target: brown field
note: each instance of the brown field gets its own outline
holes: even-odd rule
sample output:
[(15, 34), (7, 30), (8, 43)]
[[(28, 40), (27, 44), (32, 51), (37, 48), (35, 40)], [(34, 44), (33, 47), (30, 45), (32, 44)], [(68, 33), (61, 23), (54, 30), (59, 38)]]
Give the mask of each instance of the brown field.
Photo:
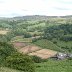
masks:
[(43, 58), (41, 59), (46, 59), (52, 57), (57, 54), (57, 52), (52, 50), (46, 49), (41, 49), (41, 50), (30, 53), (29, 54), (29, 55), (33, 55)]
[(24, 47), (20, 49), (19, 48), (19, 52), (25, 53), (23, 54), (29, 53), (40, 50), (40, 49), (42, 49), (37, 46), (29, 45)]
[(4, 30), (0, 30), (0, 34), (4, 35), (7, 34), (8, 31)]
[(26, 43), (20, 42), (14, 42), (13, 44), (15, 48), (21, 48), (26, 46)]
[(12, 44), (15, 46), (13, 47), (17, 48), (17, 50), (21, 53), (30, 55), (35, 56), (37, 56), (43, 59), (46, 59), (54, 56), (58, 53), (57, 52), (49, 49), (41, 49), (40, 47), (33, 45), (29, 45), (25, 43), (20, 42), (16, 42)]

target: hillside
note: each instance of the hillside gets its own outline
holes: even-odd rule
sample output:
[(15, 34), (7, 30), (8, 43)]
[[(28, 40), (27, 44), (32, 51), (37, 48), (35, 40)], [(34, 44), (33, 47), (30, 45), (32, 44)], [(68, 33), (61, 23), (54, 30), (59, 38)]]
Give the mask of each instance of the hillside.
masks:
[[(23, 72), (21, 71), (30, 72), (62, 72), (71, 72), (72, 68), (72, 16), (44, 16), (35, 15), (31, 16), (24, 16), (20, 17), (6, 18), (1, 18), (0, 21), (0, 72), (11, 72), (9, 71), (16, 72)], [(59, 59), (57, 56), (58, 53), (62, 53), (67, 56), (63, 58), (65, 59)], [(64, 55), (59, 55), (62, 56)], [(69, 55), (71, 56), (68, 56)]]
[(27, 15), (25, 16), (21, 16), (9, 18), (4, 17), (0, 17), (0, 20), (44, 20), (50, 18), (72, 18), (72, 15), (60, 16), (52, 16), (40, 15)]

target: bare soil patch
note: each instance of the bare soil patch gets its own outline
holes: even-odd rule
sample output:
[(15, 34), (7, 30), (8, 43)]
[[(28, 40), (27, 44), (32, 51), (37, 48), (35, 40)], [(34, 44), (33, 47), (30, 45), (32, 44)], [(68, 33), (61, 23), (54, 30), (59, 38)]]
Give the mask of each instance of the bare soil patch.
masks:
[(26, 43), (20, 42), (14, 42), (13, 44), (15, 48), (21, 48), (26, 46)]
[(0, 30), (0, 34), (4, 35), (7, 34), (8, 31), (4, 30)]
[(54, 56), (58, 53), (57, 52), (49, 49), (43, 49), (39, 47), (34, 45), (30, 45), (22, 42), (17, 42), (13, 43), (14, 47), (18, 49), (17, 50), (21, 53), (30, 55), (35, 56), (37, 56), (43, 59), (46, 59)]
[(25, 53), (23, 54), (29, 53), (40, 50), (41, 48), (37, 46), (29, 45), (24, 47), (20, 49), (19, 48), (19, 52)]
[(41, 49), (41, 50), (35, 52), (29, 53), (29, 55), (33, 55), (43, 58), (41, 59), (46, 59), (52, 57), (57, 54), (57, 52), (52, 50), (46, 49)]

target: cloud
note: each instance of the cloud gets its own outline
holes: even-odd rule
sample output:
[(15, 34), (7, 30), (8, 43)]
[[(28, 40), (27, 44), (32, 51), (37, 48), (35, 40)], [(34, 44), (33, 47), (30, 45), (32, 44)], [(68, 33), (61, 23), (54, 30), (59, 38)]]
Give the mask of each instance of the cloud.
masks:
[(0, 16), (2, 17), (3, 16), (8, 17), (17, 16), (22, 15), (20, 16), (25, 15), (36, 15), (34, 14), (39, 15), (50, 15), (48, 16), (52, 15), (50, 16), (55, 15), (65, 15), (72, 14), (72, 0), (0, 0)]
[(54, 9), (61, 10), (72, 10), (71, 8), (64, 8), (60, 7), (62, 8), (58, 7), (54, 7)]
[(0, 3), (5, 3), (5, 1), (4, 0), (0, 0)]
[(59, 0), (58, 2), (60, 3), (67, 4), (72, 4), (72, 0)]

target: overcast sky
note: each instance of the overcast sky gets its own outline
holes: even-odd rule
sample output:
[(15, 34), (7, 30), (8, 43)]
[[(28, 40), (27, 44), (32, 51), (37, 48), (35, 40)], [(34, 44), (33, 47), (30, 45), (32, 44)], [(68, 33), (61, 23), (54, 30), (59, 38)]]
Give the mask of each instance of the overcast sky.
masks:
[(0, 17), (10, 17), (17, 16), (32, 15), (40, 15), (55, 16), (70, 15), (72, 15), (72, 0), (0, 0)]

